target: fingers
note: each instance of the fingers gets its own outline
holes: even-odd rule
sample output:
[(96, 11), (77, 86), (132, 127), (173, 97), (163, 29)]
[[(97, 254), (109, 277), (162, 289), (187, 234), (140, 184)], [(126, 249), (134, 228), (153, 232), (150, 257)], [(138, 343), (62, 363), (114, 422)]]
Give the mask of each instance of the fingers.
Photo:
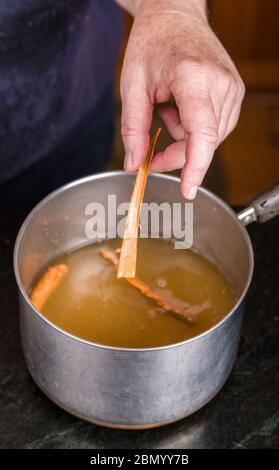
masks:
[(185, 139), (173, 143), (166, 148), (164, 152), (160, 152), (155, 155), (152, 161), (150, 170), (156, 172), (172, 171), (183, 167), (185, 163)]
[(169, 105), (161, 105), (158, 109), (158, 113), (161, 118), (165, 124), (167, 128), (168, 131), (173, 138), (178, 141), (184, 139), (185, 133), (182, 125), (181, 122), (178, 110), (173, 106)]
[(230, 87), (224, 97), (220, 97), (220, 102), (222, 99), (223, 103), (222, 110), (219, 119), (218, 133), (219, 137), (218, 141), (218, 145), (220, 145), (236, 126), (239, 116), (241, 108), (242, 100), (244, 95), (244, 91), (242, 96), (239, 96), (239, 91), (241, 88), (237, 87), (235, 83), (235, 85)]
[(229, 117), (227, 126), (225, 132), (224, 138), (223, 140), (233, 131), (237, 124), (239, 117), (241, 109), (241, 105), (238, 106), (233, 108), (232, 112), (231, 112)]
[(228, 119), (226, 128), (224, 133), (223, 140), (231, 133), (236, 126), (238, 121), (241, 110), (241, 107), (245, 92), (245, 88), (243, 84), (241, 82), (240, 85), (238, 89), (238, 93), (234, 95), (232, 102), (231, 110), (228, 114)]
[(185, 148), (187, 136), (185, 134), (177, 108), (171, 105), (161, 105), (158, 109), (158, 114), (164, 122), (171, 136), (177, 141), (168, 146), (163, 152), (158, 152), (154, 157), (152, 161), (150, 170), (156, 172), (167, 172), (182, 168), (185, 162)]
[[(201, 184), (213, 157), (216, 148), (234, 128), (237, 122), (244, 93), (239, 80), (226, 78), (218, 81), (215, 74), (215, 82), (209, 81), (206, 74), (191, 74), (187, 72), (179, 75), (171, 81), (169, 89), (175, 99), (178, 109), (170, 105), (160, 105), (159, 113), (172, 137), (177, 141), (155, 156), (151, 165), (151, 171), (171, 171), (179, 168), (183, 168), (181, 175), (181, 192), (188, 199), (194, 199), (198, 188)], [(125, 161), (124, 166), (127, 171), (136, 171), (145, 158), (149, 144), (149, 135), (152, 118), (154, 97), (158, 97), (153, 87), (147, 87), (143, 78), (138, 75), (133, 78), (130, 74), (127, 80), (127, 72), (122, 79), (121, 93), (122, 101), (122, 134), (125, 150)]]
[(182, 125), (187, 136), (187, 142), (185, 154), (185, 162), (181, 176), (181, 193), (188, 199), (194, 199), (198, 188), (200, 186), (211, 161), (218, 141), (218, 125), (213, 105), (209, 93), (199, 90), (185, 91), (180, 83), (179, 90), (174, 86), (173, 93), (178, 106)]
[(215, 137), (216, 134), (195, 132), (190, 134), (187, 141), (186, 152), (186, 162), (182, 170), (181, 177), (181, 191), (185, 198), (191, 200), (195, 198), (198, 188), (201, 184), (213, 157), (218, 137)]
[(136, 79), (122, 80), (126, 84), (121, 89), (122, 107), (121, 130), (125, 151), (125, 157), (124, 166), (126, 171), (136, 171), (145, 158), (149, 144), (149, 133), (152, 119), (153, 109), (153, 105), (148, 94), (143, 82), (137, 77)]
[(189, 199), (193, 199), (196, 195), (197, 189), (200, 185), (210, 164), (216, 148), (234, 128), (236, 124), (240, 113), (241, 101), (234, 88), (230, 89), (228, 86), (226, 96), (220, 96), (219, 100), (215, 97), (214, 105), (209, 95), (203, 94), (203, 98), (199, 97), (199, 93), (193, 93), (184, 98), (179, 96), (177, 100), (180, 107), (180, 115), (177, 109), (170, 105), (164, 105), (159, 108), (159, 114), (165, 123), (168, 130), (172, 137), (179, 141), (170, 145), (166, 150), (155, 155), (151, 165), (151, 171), (172, 171), (183, 167), (181, 178), (181, 188), (183, 195)]

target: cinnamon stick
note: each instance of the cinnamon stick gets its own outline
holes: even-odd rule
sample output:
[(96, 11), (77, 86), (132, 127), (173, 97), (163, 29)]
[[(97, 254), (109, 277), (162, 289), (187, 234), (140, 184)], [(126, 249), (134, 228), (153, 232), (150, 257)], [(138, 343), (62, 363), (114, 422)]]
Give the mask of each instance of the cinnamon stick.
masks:
[(126, 222), (124, 235), (118, 269), (117, 276), (119, 278), (123, 277), (128, 278), (135, 278), (137, 251), (137, 247), (138, 231), (140, 219), (140, 211), (143, 198), (151, 161), (153, 157), (155, 146), (162, 128), (158, 128), (150, 143), (148, 151), (145, 160), (138, 170), (135, 184), (131, 198)]
[[(152, 300), (158, 305), (167, 311), (173, 313), (182, 319), (190, 324), (194, 323), (191, 315), (183, 308), (177, 306), (162, 297), (150, 287), (147, 283), (136, 277), (132, 278), (128, 277), (124, 279), (131, 285), (138, 290), (144, 295)], [(119, 259), (116, 253), (112, 251), (104, 249), (99, 249), (102, 256), (113, 264), (116, 272), (119, 266)]]
[(58, 286), (61, 283), (68, 271), (68, 266), (64, 264), (60, 264), (49, 267), (42, 277), (40, 279), (32, 291), (30, 295), (31, 301), (35, 307), (39, 310), (41, 309), (51, 294)]

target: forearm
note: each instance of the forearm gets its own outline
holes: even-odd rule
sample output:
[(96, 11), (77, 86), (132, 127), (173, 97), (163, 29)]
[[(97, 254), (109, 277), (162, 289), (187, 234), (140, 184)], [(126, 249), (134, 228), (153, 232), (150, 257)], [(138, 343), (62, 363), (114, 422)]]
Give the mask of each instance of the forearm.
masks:
[(168, 11), (168, 12), (172, 11), (186, 14), (190, 14), (194, 15), (202, 20), (206, 20), (207, 14), (207, 4), (206, 0), (116, 0), (116, 2), (131, 14), (136, 17), (139, 12), (142, 15), (158, 14), (160, 12)]

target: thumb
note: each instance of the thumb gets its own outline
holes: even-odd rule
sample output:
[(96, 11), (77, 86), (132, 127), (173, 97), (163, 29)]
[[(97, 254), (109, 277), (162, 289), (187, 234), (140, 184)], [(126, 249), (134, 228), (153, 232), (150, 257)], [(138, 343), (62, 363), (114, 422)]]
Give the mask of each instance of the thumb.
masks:
[(124, 166), (126, 171), (136, 171), (145, 158), (148, 149), (150, 137), (149, 135), (152, 119), (153, 107), (145, 85), (139, 81), (139, 77), (135, 77), (135, 79), (129, 79), (129, 81), (122, 79), (121, 93), (122, 105), (121, 128), (121, 132), (125, 150), (125, 157)]

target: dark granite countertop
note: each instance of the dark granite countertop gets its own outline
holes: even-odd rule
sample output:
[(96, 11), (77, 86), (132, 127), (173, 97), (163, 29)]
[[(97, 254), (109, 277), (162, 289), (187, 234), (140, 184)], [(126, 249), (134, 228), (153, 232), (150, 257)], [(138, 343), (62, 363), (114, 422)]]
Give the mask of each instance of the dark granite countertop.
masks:
[(13, 274), (12, 259), (13, 246), (16, 234), (27, 211), (0, 208), (0, 257), (1, 261), (0, 276), (1, 301), (0, 314), (0, 340), (1, 344), (0, 363), (0, 448), (121, 448), (183, 448), (279, 448), (279, 243), (279, 218), (262, 225), (252, 224), (249, 229), (255, 251), (255, 271), (253, 281), (248, 296), (239, 354), (231, 376), (221, 392), (207, 405), (195, 414), (175, 424), (153, 430), (141, 431), (122, 431), (105, 429), (79, 420), (69, 415), (51, 402), (36, 386), (26, 369), (22, 353), (19, 334), (19, 316), (16, 285)]

